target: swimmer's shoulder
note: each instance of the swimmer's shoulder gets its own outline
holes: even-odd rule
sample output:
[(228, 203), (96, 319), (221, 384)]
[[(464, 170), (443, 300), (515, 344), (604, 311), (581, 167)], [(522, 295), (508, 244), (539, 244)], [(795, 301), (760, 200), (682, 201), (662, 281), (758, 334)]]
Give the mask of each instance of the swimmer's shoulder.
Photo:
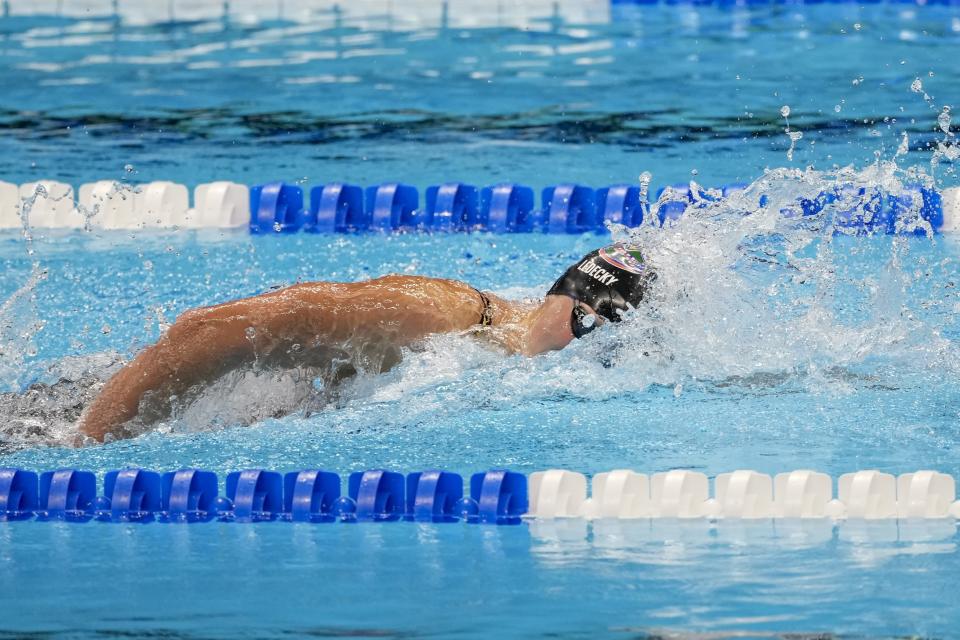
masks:
[(391, 274), (371, 279), (349, 283), (319, 281), (299, 283), (258, 296), (264, 298), (271, 297), (295, 299), (313, 304), (321, 304), (334, 301), (357, 302), (362, 299), (367, 302), (409, 299), (421, 303), (432, 302), (444, 305), (460, 299), (476, 300), (477, 290), (468, 284), (457, 280), (415, 275)]

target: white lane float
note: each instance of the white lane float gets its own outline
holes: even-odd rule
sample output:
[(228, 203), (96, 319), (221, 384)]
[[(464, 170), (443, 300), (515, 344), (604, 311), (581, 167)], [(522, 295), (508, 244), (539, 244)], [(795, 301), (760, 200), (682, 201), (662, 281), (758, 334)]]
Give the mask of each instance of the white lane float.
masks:
[(35, 228), (82, 228), (84, 224), (84, 218), (75, 205), (73, 187), (65, 183), (53, 181), (39, 181), (21, 185), (19, 191), (21, 210), (27, 212), (29, 225)]
[(250, 224), (250, 201), (249, 188), (241, 184), (225, 181), (197, 185), (194, 194), (194, 207), (188, 214), (182, 225), (190, 228), (241, 228)]
[(17, 185), (5, 182), (0, 182), (0, 229), (14, 229), (21, 228), (19, 189)]

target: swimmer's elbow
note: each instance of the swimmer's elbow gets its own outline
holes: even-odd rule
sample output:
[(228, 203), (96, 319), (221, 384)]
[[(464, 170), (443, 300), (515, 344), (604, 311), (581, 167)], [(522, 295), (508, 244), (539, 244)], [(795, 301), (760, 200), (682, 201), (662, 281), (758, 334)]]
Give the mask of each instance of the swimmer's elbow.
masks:
[(567, 346), (573, 338), (571, 337), (561, 336), (545, 333), (529, 335), (523, 342), (520, 352), (523, 355), (529, 357), (540, 355), (547, 352), (561, 350)]

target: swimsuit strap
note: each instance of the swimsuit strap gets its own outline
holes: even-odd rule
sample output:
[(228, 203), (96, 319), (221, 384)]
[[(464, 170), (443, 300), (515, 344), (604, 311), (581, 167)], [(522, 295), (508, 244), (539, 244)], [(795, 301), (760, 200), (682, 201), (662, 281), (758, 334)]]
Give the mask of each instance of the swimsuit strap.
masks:
[(479, 324), (484, 327), (492, 325), (493, 315), (493, 310), (491, 302), (488, 296), (479, 290), (478, 289), (474, 289), (479, 296), (483, 305)]

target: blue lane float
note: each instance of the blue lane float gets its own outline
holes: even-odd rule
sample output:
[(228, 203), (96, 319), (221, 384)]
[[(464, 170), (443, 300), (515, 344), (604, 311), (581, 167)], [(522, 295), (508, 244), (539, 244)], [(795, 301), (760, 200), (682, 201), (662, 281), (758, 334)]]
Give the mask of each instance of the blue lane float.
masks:
[(600, 222), (605, 221), (630, 227), (640, 226), (649, 212), (649, 204), (645, 198), (641, 198), (641, 191), (639, 187), (628, 185), (617, 185), (596, 190), (596, 208)]
[(224, 520), (243, 522), (255, 522), (276, 520), (282, 512), (283, 502), (283, 483), (280, 473), (261, 470), (245, 470), (228, 474), (226, 478), (226, 500), (218, 505), (218, 517)]
[(94, 514), (94, 507), (97, 496), (96, 478), (93, 472), (67, 469), (41, 473), (39, 480), (38, 505), (37, 517), (41, 520), (60, 520), (72, 522), (80, 522), (90, 520)]
[(283, 511), (285, 519), (300, 522), (333, 522), (336, 517), (334, 509), (340, 497), (340, 477), (335, 473), (319, 470), (308, 470), (285, 474), (284, 481)]
[(369, 223), (364, 206), (364, 197), (362, 187), (341, 183), (335, 183), (312, 188), (310, 192), (310, 217), (314, 224), (312, 231), (323, 233), (342, 233), (362, 231), (369, 227)]
[[(657, 210), (660, 226), (668, 227), (674, 225), (686, 211), (689, 206), (693, 203), (693, 195), (688, 184), (678, 184), (668, 187), (664, 187), (658, 190), (656, 195), (659, 206)], [(663, 199), (663, 193), (667, 193), (667, 198)]]
[(370, 228), (375, 230), (394, 231), (406, 228), (414, 228), (417, 224), (416, 216), (419, 205), (419, 197), (417, 189), (411, 186), (398, 183), (389, 183), (376, 186), (368, 187), (366, 191), (366, 207)]
[(106, 473), (104, 481), (104, 495), (96, 500), (96, 516), (98, 520), (117, 522), (145, 522), (153, 519), (161, 510), (162, 488), (160, 475), (155, 472), (139, 469), (125, 469)]
[(33, 517), (38, 508), (38, 478), (35, 472), (16, 469), (0, 469), (0, 521), (8, 521), (29, 519)]
[(428, 187), (425, 195), (426, 199), (426, 206), (422, 223), (425, 228), (440, 231), (458, 231), (479, 228), (480, 222), (479, 194), (477, 188), (471, 185), (459, 183), (448, 183), (442, 185)]
[(303, 206), (303, 190), (298, 186), (280, 182), (250, 187), (250, 206), (251, 216), (250, 229), (251, 233), (270, 233), (274, 232), (287, 233), (294, 232), (312, 224)]
[(161, 508), (165, 520), (171, 522), (203, 522), (213, 519), (216, 515), (216, 503), (218, 496), (218, 481), (215, 473), (196, 469), (183, 469), (178, 471), (164, 473), (161, 478)]
[(470, 499), (476, 506), (476, 519), (479, 523), (506, 525), (520, 524), (522, 515), (528, 510), (527, 479), (523, 474), (502, 470), (496, 470), (473, 474), (470, 481)]
[(455, 522), (460, 518), (459, 506), (463, 497), (463, 479), (459, 474), (435, 470), (407, 474), (407, 498), (406, 519), (419, 522)]
[(534, 224), (534, 192), (530, 187), (514, 184), (502, 184), (481, 189), (481, 212), (480, 227), (494, 233), (532, 232)]
[[(485, 231), (495, 233), (531, 233), (566, 234), (603, 233), (606, 221), (634, 228), (646, 222), (654, 211), (656, 216), (651, 225), (670, 228), (679, 222), (685, 213), (743, 193), (749, 186), (738, 182), (713, 191), (698, 187), (695, 193), (689, 184), (677, 184), (657, 190), (655, 204), (644, 198), (638, 185), (615, 185), (597, 189), (572, 183), (550, 186), (542, 190), (538, 210), (532, 188), (510, 183), (481, 188), (462, 183), (449, 183), (427, 187), (422, 208), (416, 188), (399, 183), (388, 183), (364, 189), (358, 186), (336, 183), (312, 188), (310, 211), (298, 213), (299, 202), (294, 194), (284, 200), (274, 184), (264, 205), (262, 196), (250, 227), (255, 233), (305, 231), (329, 233), (416, 231)], [(817, 216), (830, 207), (831, 220), (838, 232), (856, 235), (903, 233), (903, 221), (915, 221), (918, 215), (936, 233), (960, 225), (960, 211), (945, 216), (943, 196), (934, 190), (916, 185), (906, 187), (899, 196), (849, 185), (839, 185), (811, 199), (800, 199), (780, 211), (786, 217)], [(760, 195), (755, 204), (764, 208), (770, 199)], [(923, 236), (926, 225), (922, 224), (911, 232)], [(862, 199), (851, 199), (851, 193), (859, 191)], [(253, 202), (259, 186), (250, 191)], [(846, 211), (841, 207), (846, 202), (852, 203)], [(299, 189), (291, 184), (283, 188)]]
[(602, 228), (602, 223), (598, 226), (596, 216), (596, 195), (593, 189), (581, 185), (571, 184), (563, 184), (545, 188), (542, 193), (543, 212), (542, 219), (543, 230), (549, 233), (568, 233), (577, 234)]
[[(356, 521), (394, 521), (402, 519), (405, 514), (405, 481), (402, 474), (385, 470), (371, 470), (362, 472), (353, 472), (348, 479), (348, 496), (355, 506), (352, 515)], [(349, 511), (342, 514), (348, 517)]]
[(505, 470), (495, 470), (472, 475), (467, 496), (463, 477), (450, 471), (434, 470), (404, 474), (382, 469), (353, 472), (347, 478), (347, 495), (341, 495), (341, 478), (337, 473), (316, 469), (283, 474), (256, 468), (227, 474), (224, 495), (218, 495), (218, 477), (212, 472), (193, 468), (161, 473), (137, 468), (108, 471), (104, 477), (102, 494), (98, 496), (96, 478), (93, 472), (69, 469), (37, 473), (19, 469), (0, 469), (0, 520), (55, 520), (82, 522), (94, 519), (104, 522), (146, 523), (155, 521), (164, 523), (231, 522), (266, 522), (280, 519), (297, 522), (380, 522), (404, 520), (435, 523), (460, 521), (490, 524), (517, 524), (528, 506), (526, 476)]

